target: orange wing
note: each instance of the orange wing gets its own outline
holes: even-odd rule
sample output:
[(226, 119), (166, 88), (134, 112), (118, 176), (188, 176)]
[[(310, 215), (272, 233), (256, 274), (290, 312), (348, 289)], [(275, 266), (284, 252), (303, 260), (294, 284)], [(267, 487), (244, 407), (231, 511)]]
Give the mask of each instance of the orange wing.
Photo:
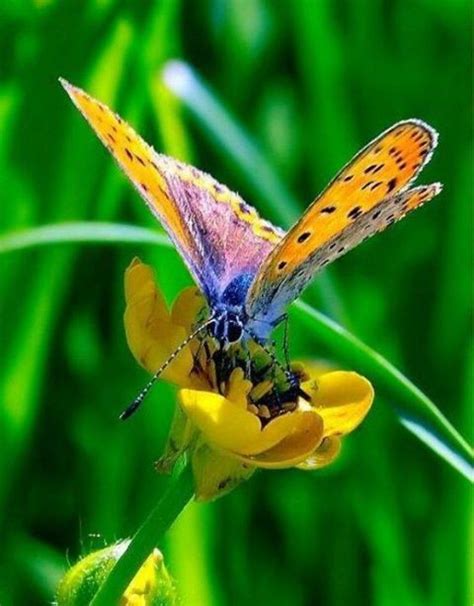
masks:
[(103, 143), (115, 158), (120, 166), (135, 186), (141, 195), (145, 197), (152, 210), (169, 229), (182, 246), (192, 248), (191, 236), (174, 201), (168, 195), (165, 177), (154, 167), (154, 160), (155, 152), (123, 119), (112, 111), (104, 104), (93, 98), (83, 91), (61, 78), (60, 82), (74, 103), (89, 123)]
[(418, 120), (408, 120), (395, 125), (383, 133), (352, 159), (313, 203), (302, 217), (291, 229), (263, 264), (249, 291), (247, 309), (250, 316), (265, 318), (269, 322), (281, 315), (288, 302), (296, 298), (317, 270), (331, 262), (371, 235), (380, 231), (426, 201), (438, 194), (441, 189), (439, 184), (407, 190), (408, 185), (413, 181), (430, 158), (437, 142), (437, 133), (429, 126)]
[(106, 106), (61, 78), (61, 83), (74, 103), (81, 112), (164, 227), (186, 262), (191, 272), (211, 304), (235, 277), (244, 274), (254, 276), (262, 261), (280, 240), (284, 232), (259, 217), (255, 210), (244, 202), (240, 196), (198, 169), (158, 153), (141, 138), (126, 122)]

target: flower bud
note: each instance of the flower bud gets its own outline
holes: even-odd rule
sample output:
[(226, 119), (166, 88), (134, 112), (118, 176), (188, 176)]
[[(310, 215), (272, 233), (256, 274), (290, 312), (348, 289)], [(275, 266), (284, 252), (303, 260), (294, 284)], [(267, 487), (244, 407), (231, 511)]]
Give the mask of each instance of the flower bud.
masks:
[[(125, 540), (87, 555), (70, 568), (60, 582), (57, 592), (56, 606), (88, 606), (101, 585), (104, 581), (116, 562), (128, 547), (130, 540)], [(175, 585), (164, 564), (163, 557), (159, 549), (155, 549), (143, 564), (125, 591), (120, 602), (120, 606), (176, 606), (177, 600)]]

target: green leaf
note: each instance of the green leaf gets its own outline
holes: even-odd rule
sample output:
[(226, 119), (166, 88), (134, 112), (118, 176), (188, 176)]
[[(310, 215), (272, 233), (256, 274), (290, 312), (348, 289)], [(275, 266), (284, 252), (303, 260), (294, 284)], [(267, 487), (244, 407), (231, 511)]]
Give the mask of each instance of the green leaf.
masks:
[[(467, 478), (472, 478), (472, 451), (468, 444), (431, 400), (423, 393), (386, 359), (338, 324), (302, 301), (298, 301), (291, 308), (290, 312), (296, 322), (303, 324), (308, 334), (312, 334), (317, 342), (325, 345), (337, 360), (366, 375), (374, 384), (377, 393), (381, 393), (390, 401), (402, 424), (434, 452)], [(14, 234), (7, 234), (0, 237), (0, 252), (24, 249), (36, 246), (61, 242), (126, 243), (153, 244), (160, 246), (172, 247), (170, 241), (163, 235), (147, 229), (124, 224), (82, 222), (44, 226)]]

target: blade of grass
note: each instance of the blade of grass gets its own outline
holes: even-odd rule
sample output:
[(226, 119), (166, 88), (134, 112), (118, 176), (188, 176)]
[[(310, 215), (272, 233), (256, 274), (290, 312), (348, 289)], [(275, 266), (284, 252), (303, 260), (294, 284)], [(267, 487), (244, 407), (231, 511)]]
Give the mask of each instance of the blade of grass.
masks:
[(357, 149), (354, 123), (352, 119), (354, 112), (350, 105), (351, 94), (348, 89), (347, 60), (344, 56), (343, 43), (343, 35), (336, 15), (337, 11), (334, 3), (325, 0), (315, 3), (310, 0), (302, 0), (295, 4), (292, 16), (295, 22), (293, 26), (297, 59), (300, 65), (300, 73), (306, 96), (307, 117), (310, 131), (317, 134), (308, 150), (311, 158), (312, 173), (329, 175), (348, 159), (344, 157), (348, 149)]
[[(393, 402), (393, 406), (403, 425), (437, 454), (468, 479), (472, 477), (472, 451), (467, 443), (430, 399), (424, 394), (397, 369), (382, 356), (338, 324), (302, 301), (297, 301), (289, 310), (297, 323), (304, 324), (317, 341), (327, 347), (338, 361), (349, 364), (364, 374)], [(170, 247), (170, 241), (150, 230), (135, 228), (121, 224), (117, 225), (117, 233), (114, 235), (115, 224), (100, 224), (102, 234), (106, 228), (111, 231), (103, 241), (104, 243), (120, 242), (120, 234), (132, 234), (136, 243), (141, 232), (144, 237), (141, 243)], [(82, 241), (87, 241), (90, 224), (82, 223), (85, 228)], [(44, 244), (44, 228), (39, 228), (42, 244)], [(76, 223), (75, 237), (79, 238), (80, 230)], [(30, 232), (28, 246), (35, 239)], [(130, 232), (125, 228), (130, 227)]]
[(66, 243), (109, 243), (113, 244), (122, 243), (169, 245), (169, 241), (166, 235), (148, 229), (126, 224), (86, 221), (78, 221), (48, 225), (27, 229), (16, 232), (0, 235), (0, 253), (10, 252), (48, 245)]
[[(16, 465), (10, 465), (12, 460), (18, 463), (31, 431), (38, 408), (40, 391), (44, 379), (43, 370), (48, 358), (47, 351), (60, 305), (67, 288), (73, 257), (73, 251), (58, 256), (54, 250), (49, 250), (42, 259), (31, 279), (29, 295), (25, 300), (20, 322), (17, 327), (17, 338), (2, 369), (3, 380), (1, 398), (4, 405), (2, 436), (8, 456), (4, 456), (4, 465), (0, 465), (2, 481), (0, 485), (0, 504), (8, 490), (9, 482), (16, 469)], [(65, 138), (66, 148), (57, 167), (57, 180), (54, 186), (55, 215), (59, 219), (67, 218), (86, 206), (94, 185), (94, 170), (87, 162), (90, 153), (78, 145), (76, 125), (71, 118)], [(123, 65), (133, 34), (131, 29), (120, 19), (111, 30), (109, 37), (105, 40), (95, 63), (89, 73), (89, 83), (97, 82), (106, 100), (114, 99), (123, 71)], [(72, 191), (78, 207), (71, 208)], [(40, 330), (32, 330), (32, 325), (39, 326)]]
[[(166, 537), (167, 541), (164, 551), (167, 557), (168, 566), (179, 581), (180, 596), (184, 604), (188, 606), (209, 606), (223, 604), (219, 599), (220, 589), (220, 579), (213, 561), (213, 555), (216, 551), (216, 545), (212, 542), (214, 526), (218, 523), (213, 508), (193, 506), (185, 509)], [(199, 553), (201, 557), (190, 560), (189, 553)]]
[(319, 342), (327, 346), (339, 361), (350, 364), (374, 382), (376, 390), (380, 389), (389, 398), (393, 401), (393, 406), (403, 425), (413, 433), (431, 449), (468, 479), (472, 478), (472, 451), (467, 443), (430, 399), (423, 393), (386, 359), (346, 330), (302, 301), (298, 301), (292, 307), (291, 313), (310, 330)]

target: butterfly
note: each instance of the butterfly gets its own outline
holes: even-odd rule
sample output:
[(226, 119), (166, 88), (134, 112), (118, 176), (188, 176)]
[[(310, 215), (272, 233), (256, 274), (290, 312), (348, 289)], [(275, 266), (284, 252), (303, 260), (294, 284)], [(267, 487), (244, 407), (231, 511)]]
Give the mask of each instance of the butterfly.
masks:
[(364, 147), (335, 177), (287, 233), (264, 220), (238, 195), (201, 170), (156, 152), (118, 115), (80, 89), (61, 79), (63, 87), (163, 226), (181, 255), (209, 305), (210, 315), (204, 326), (223, 347), (250, 339), (263, 343), (268, 341), (273, 330), (285, 317), (288, 305), (299, 296), (317, 272), (374, 234), (383, 230), (441, 192), (440, 183), (411, 187), (412, 183), (430, 159), (437, 144), (437, 132), (421, 120), (411, 119), (396, 123)]

